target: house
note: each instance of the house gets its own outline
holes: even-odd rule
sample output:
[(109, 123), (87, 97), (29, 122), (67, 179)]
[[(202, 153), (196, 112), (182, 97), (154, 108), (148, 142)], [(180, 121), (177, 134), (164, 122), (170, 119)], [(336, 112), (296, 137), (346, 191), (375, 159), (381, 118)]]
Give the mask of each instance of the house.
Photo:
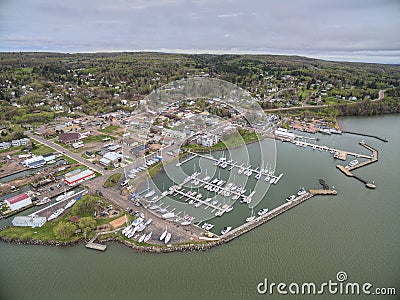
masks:
[(30, 168), (38, 168), (46, 164), (46, 161), (43, 156), (34, 156), (34, 157), (24, 160), (22, 163), (25, 167)]
[(31, 204), (32, 202), (30, 197), (27, 193), (24, 193), (17, 195), (7, 199), (5, 201), (10, 209), (12, 210), (10, 211), (15, 211), (19, 209), (27, 206)]
[(109, 152), (105, 153), (102, 159), (100, 159), (99, 163), (105, 166), (113, 165), (117, 165), (122, 159), (122, 155), (118, 153), (114, 152)]
[(203, 135), (198, 139), (198, 143), (205, 147), (210, 147), (218, 143), (219, 139), (219, 137), (218, 136), (213, 134), (208, 133)]
[(69, 144), (74, 143), (79, 141), (81, 136), (80, 133), (61, 133), (58, 138), (58, 141), (65, 144)]

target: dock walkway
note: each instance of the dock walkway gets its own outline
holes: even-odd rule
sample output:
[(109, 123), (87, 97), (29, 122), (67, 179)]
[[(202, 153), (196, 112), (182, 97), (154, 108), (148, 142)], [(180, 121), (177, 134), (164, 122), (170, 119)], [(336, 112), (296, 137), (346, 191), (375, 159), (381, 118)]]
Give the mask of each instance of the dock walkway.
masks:
[(351, 171), (365, 166), (367, 165), (378, 161), (378, 151), (364, 142), (360, 142), (359, 144), (371, 151), (372, 151), (372, 156), (369, 156), (370, 159), (364, 162), (351, 167), (346, 168), (345, 166), (341, 165), (339, 165), (335, 166), (347, 176), (349, 177), (353, 177), (365, 184), (367, 188), (375, 189), (376, 187), (374, 183), (363, 179), (353, 174)]
[(228, 242), (245, 233), (271, 220), (281, 214), (296, 206), (313, 197), (315, 195), (309, 192), (301, 196), (299, 196), (294, 200), (283, 204), (270, 211), (264, 215), (242, 225), (234, 229), (221, 237), (224, 242)]

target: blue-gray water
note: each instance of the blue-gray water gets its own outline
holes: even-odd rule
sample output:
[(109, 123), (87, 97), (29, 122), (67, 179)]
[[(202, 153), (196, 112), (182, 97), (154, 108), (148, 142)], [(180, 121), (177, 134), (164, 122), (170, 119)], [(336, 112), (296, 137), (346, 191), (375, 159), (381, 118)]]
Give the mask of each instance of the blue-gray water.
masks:
[[(379, 162), (353, 172), (366, 179), (375, 180), (377, 190), (368, 190), (357, 180), (344, 176), (334, 167), (338, 163), (327, 153), (317, 152), (285, 143), (277, 143), (277, 172), (285, 173), (278, 185), (270, 188), (268, 194), (259, 207), (275, 207), (301, 186), (308, 188), (319, 188), (318, 178), (323, 178), (340, 192), (337, 196), (315, 197), (234, 241), (206, 252), (164, 254), (139, 254), (121, 245), (111, 244), (105, 253), (87, 250), (81, 245), (70, 248), (62, 248), (0, 244), (0, 299), (198, 299), (202, 298), (223, 299), (281, 299), (280, 295), (257, 295), (256, 285), (267, 277), (269, 281), (291, 283), (335, 281), (338, 271), (346, 271), (349, 282), (370, 282), (376, 287), (396, 287), (398, 296), (344, 296), (327, 294), (316, 296), (285, 296), (290, 299), (399, 299), (400, 285), (400, 190), (398, 184), (400, 164), (398, 159), (400, 115), (369, 118), (347, 118), (340, 121), (345, 129), (380, 135), (389, 139), (389, 143), (350, 135), (336, 136), (322, 136), (321, 142), (338, 148), (369, 153), (357, 143), (362, 139), (379, 150)], [(243, 222), (243, 218), (248, 212), (247, 208), (238, 205), (231, 214), (216, 221), (237, 225)], [(255, 145), (249, 145), (249, 152), (254, 151)]]

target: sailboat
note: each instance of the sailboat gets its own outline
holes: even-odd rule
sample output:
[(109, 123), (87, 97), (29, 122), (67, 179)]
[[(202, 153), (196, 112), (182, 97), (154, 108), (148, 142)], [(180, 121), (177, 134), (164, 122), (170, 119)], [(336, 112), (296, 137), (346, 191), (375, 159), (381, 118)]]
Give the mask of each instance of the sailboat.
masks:
[(170, 241), (171, 237), (171, 233), (168, 232), (165, 238), (165, 244), (166, 244)]
[(138, 242), (141, 243), (143, 242), (146, 236), (146, 234), (144, 234), (139, 238)]
[(160, 241), (162, 241), (166, 236), (168, 232), (167, 233), (167, 228), (166, 226), (166, 230), (162, 233), (160, 237)]
[(246, 217), (246, 222), (250, 222), (254, 220), (255, 218), (255, 216), (253, 212), (253, 207), (251, 211), (251, 216), (247, 218)]

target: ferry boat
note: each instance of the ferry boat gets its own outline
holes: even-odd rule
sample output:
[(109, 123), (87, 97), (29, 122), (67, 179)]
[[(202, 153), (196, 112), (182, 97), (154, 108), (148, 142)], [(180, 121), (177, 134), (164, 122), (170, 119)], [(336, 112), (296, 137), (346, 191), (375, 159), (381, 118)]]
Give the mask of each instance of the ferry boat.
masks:
[(221, 234), (223, 235), (229, 232), (232, 228), (232, 227), (227, 226), (229, 227), (225, 227), (221, 230)]
[(258, 211), (258, 216), (261, 216), (267, 213), (268, 212), (268, 208), (264, 208)]
[(36, 206), (40, 206), (50, 202), (52, 200), (48, 197), (45, 197), (36, 203)]
[(75, 204), (77, 200), (75, 199), (70, 200), (65, 206), (65, 209), (67, 209), (71, 207)]
[(61, 208), (59, 209), (48, 217), (47, 221), (53, 220), (54, 219), (58, 217), (64, 212), (64, 208)]

